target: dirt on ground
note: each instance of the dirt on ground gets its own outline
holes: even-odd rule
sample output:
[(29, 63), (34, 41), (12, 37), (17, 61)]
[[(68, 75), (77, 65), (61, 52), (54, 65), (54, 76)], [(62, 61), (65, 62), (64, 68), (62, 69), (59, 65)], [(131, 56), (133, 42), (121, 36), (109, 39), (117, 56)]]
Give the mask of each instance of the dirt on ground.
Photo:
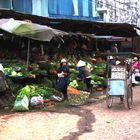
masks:
[(74, 107), (70, 106), (64, 107), (58, 107), (54, 109), (48, 109), (48, 111), (38, 111), (40, 110), (35, 111), (33, 110), (29, 112), (15, 113), (1, 112), (0, 117), (0, 140), (94, 140), (139, 140), (140, 138), (140, 98), (140, 87), (134, 87), (133, 91), (134, 93), (134, 104), (132, 109), (130, 110), (124, 107), (124, 103), (123, 105), (118, 98), (115, 98), (111, 109), (106, 108), (106, 101), (98, 103), (94, 103), (82, 106)]

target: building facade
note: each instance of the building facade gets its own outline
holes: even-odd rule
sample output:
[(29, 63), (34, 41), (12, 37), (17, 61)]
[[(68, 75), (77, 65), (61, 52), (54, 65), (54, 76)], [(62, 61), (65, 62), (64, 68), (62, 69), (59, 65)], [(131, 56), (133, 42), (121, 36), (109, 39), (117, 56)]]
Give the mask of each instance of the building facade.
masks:
[(102, 17), (103, 18), (105, 22), (109, 22), (126, 23), (133, 24), (138, 26), (139, 28), (140, 26), (140, 0), (97, 0), (97, 9), (100, 15), (100, 17)]
[(96, 9), (96, 0), (0, 0), (0, 8), (12, 9), (13, 10), (19, 12), (21, 12), (35, 15), (47, 17), (64, 18), (76, 19), (91, 20), (102, 20), (99, 15)]

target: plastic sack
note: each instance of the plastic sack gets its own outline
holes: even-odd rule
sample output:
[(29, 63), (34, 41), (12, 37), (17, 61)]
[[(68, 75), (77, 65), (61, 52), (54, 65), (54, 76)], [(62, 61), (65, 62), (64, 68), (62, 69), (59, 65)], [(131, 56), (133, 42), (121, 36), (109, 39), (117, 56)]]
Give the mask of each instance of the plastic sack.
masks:
[(43, 103), (43, 97), (41, 96), (35, 96), (33, 97), (32, 97), (30, 101), (30, 105), (33, 106), (42, 105)]
[(54, 96), (49, 97), (50, 100), (55, 101), (62, 101), (62, 98), (58, 96), (52, 95)]
[(67, 91), (68, 93), (75, 94), (80, 94), (80, 91), (76, 89), (71, 87), (72, 86), (68, 86)]
[(16, 100), (14, 104), (13, 111), (28, 111), (29, 109), (29, 100), (27, 96), (25, 95), (22, 100)]

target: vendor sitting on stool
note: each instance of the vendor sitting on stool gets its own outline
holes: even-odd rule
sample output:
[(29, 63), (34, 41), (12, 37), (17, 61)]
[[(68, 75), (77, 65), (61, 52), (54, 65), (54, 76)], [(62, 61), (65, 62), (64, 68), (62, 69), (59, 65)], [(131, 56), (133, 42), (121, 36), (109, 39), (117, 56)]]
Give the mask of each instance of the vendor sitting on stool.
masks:
[(84, 61), (80, 60), (77, 64), (77, 68), (79, 71), (80, 72), (78, 77), (84, 80), (84, 81), (86, 85), (86, 90), (89, 91), (90, 91), (91, 85), (91, 74), (87, 67), (86, 68), (86, 63)]

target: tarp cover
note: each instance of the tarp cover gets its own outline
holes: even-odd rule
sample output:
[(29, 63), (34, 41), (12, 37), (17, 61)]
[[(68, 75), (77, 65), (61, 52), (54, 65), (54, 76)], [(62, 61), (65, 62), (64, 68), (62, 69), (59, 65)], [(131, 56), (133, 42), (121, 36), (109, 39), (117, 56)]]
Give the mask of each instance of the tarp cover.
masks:
[(42, 41), (50, 41), (54, 36), (59, 35), (66, 35), (67, 33), (62, 31), (51, 28), (47, 26), (37, 24), (28, 22), (26, 21), (15, 20), (11, 18), (12, 19), (0, 19), (0, 29), (1, 29), (7, 32), (17, 35), (32, 39)]

